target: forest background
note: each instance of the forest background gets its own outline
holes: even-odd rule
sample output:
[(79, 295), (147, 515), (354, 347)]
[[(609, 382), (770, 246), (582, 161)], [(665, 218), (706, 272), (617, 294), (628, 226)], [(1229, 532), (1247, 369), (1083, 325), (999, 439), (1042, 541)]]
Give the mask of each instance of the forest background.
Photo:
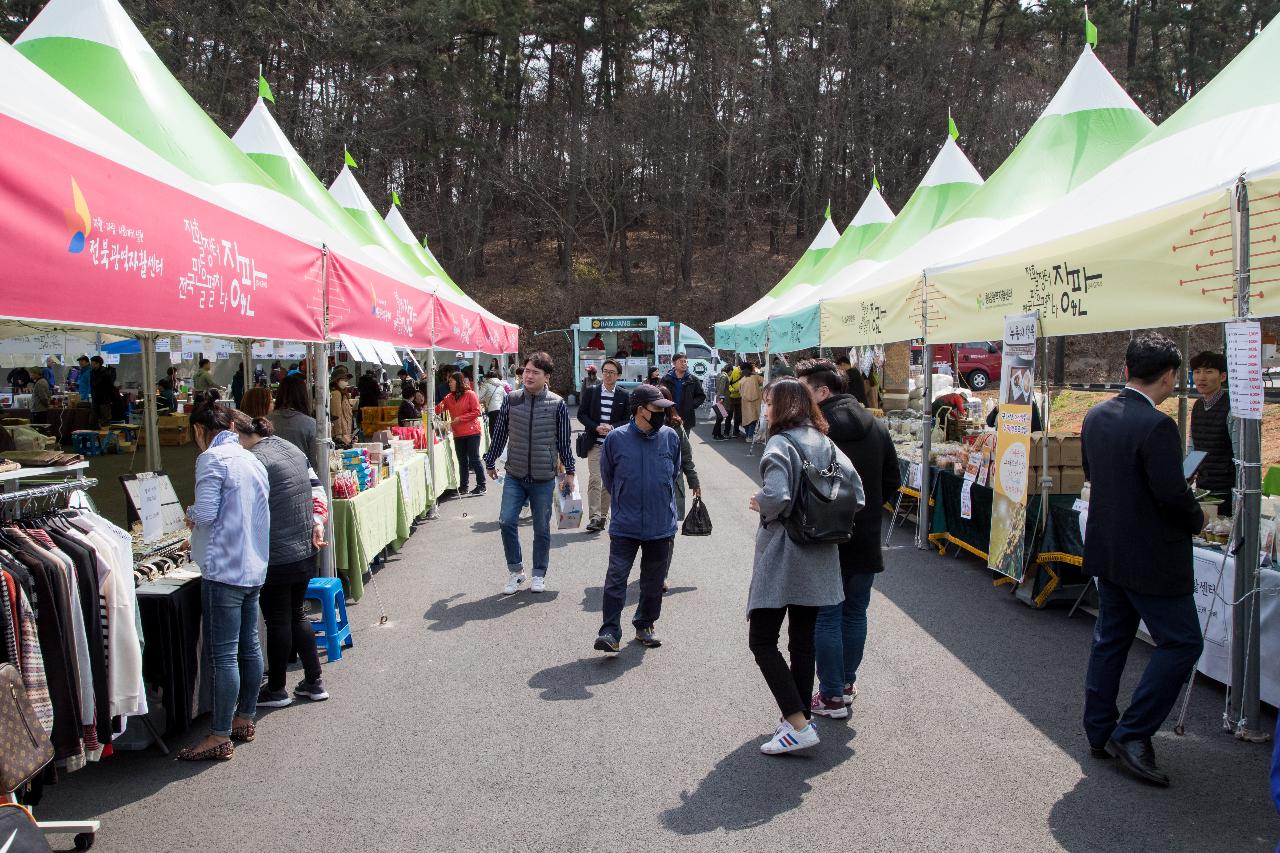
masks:
[[(711, 337), (711, 325), (744, 309), (778, 281), (816, 233), (829, 203), (837, 227), (844, 228), (877, 176), (894, 211), (903, 205), (946, 137), (948, 109), (959, 127), (961, 147), (984, 177), (999, 166), (1042, 110), (1084, 47), (1083, 5), (1062, 0), (782, 0), (769, 4), (724, 0), (240, 0), (123, 0), (123, 5), (174, 74), (226, 133), (233, 133), (257, 98), (259, 67), (275, 91), (275, 116), (300, 153), (327, 184), (337, 175), (347, 146), (360, 164), (358, 176), (375, 205), (385, 208), (397, 190), (405, 217), (463, 288), (492, 311), (523, 326), (522, 342), (568, 356), (564, 335), (531, 336), (591, 314), (653, 314), (687, 323)], [(1088, 8), (1100, 35), (1098, 56), (1144, 111), (1158, 124), (1200, 89), (1280, 11), (1280, 0), (1106, 0)], [(1076, 379), (1109, 378), (1115, 341), (1096, 335), (1068, 348)], [(1, 0), (0, 35), (11, 42), (44, 4), (38, 0)]]

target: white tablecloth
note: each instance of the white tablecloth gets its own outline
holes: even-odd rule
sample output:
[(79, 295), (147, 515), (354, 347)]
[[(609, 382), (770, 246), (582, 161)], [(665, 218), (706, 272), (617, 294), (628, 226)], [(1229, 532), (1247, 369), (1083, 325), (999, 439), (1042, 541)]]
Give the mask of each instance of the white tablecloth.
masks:
[[(1226, 603), (1235, 601), (1234, 587), (1235, 575), (1234, 559), (1213, 550), (1194, 548), (1194, 567), (1196, 578), (1195, 596), (1205, 639), (1204, 651), (1197, 666), (1200, 672), (1228, 686), (1231, 679), (1231, 639), (1232, 608)], [(1263, 701), (1274, 706), (1280, 705), (1280, 571), (1263, 569), (1261, 580), (1261, 647), (1260, 694)]]

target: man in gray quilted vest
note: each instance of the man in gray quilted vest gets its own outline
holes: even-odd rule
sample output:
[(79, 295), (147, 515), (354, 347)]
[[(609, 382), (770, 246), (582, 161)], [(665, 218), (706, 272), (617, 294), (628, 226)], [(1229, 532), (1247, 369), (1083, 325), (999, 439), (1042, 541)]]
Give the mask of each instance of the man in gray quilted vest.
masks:
[(506, 447), (507, 455), (499, 520), (508, 572), (504, 593), (516, 593), (526, 579), (518, 530), (519, 514), (527, 503), (532, 510), (534, 534), (531, 592), (544, 592), (550, 552), (550, 523), (558, 465), (563, 464), (566, 474), (563, 486), (571, 492), (574, 484), (575, 465), (568, 410), (562, 398), (550, 391), (548, 383), (554, 368), (551, 356), (544, 352), (534, 352), (525, 359), (521, 376), (521, 387), (507, 396), (498, 414), (490, 447), (483, 460), (490, 479), (497, 479), (496, 461)]

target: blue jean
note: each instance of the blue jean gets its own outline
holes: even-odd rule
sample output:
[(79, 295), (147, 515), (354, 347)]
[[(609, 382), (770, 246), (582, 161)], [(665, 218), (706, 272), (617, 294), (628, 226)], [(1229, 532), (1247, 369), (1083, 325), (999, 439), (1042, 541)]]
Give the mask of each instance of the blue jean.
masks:
[[(1148, 739), (1158, 731), (1172, 709), (1180, 691), (1200, 656), (1203, 644), (1197, 609), (1192, 595), (1163, 596), (1138, 593), (1099, 578), (1099, 610), (1086, 678), (1086, 696), (1083, 722), (1089, 742), (1093, 747), (1103, 747), (1110, 737), (1119, 742)], [(1118, 714), (1117, 701), (1121, 677), (1141, 619), (1157, 645), (1122, 717)]]
[(621, 638), (621, 614), (624, 608), (629, 577), (637, 552), (641, 555), (640, 576), (640, 599), (632, 624), (638, 629), (652, 628), (661, 613), (663, 585), (670, 567), (674, 537), (655, 540), (641, 540), (625, 537), (611, 536), (608, 563), (603, 591), (602, 613), (603, 619), (600, 634), (612, 636), (615, 640)]
[(815, 629), (815, 654), (820, 693), (828, 699), (842, 698), (844, 685), (856, 682), (857, 671), (863, 658), (868, 625), (867, 614), (875, 573), (843, 573), (844, 602), (819, 608)]
[(550, 546), (550, 520), (556, 483), (554, 479), (543, 481), (521, 480), (507, 474), (504, 480), (499, 519), (506, 561), (509, 572), (523, 572), (523, 560), (518, 530), (519, 514), (527, 502), (531, 507), (534, 531), (533, 554), (533, 576), (544, 577), (548, 570)]
[(746, 439), (749, 443), (753, 438), (759, 421), (757, 420), (745, 426)]
[(256, 715), (257, 697), (261, 687), (264, 667), (257, 631), (260, 587), (240, 587), (205, 579), (201, 587), (204, 641), (212, 663), (212, 711), (211, 734), (225, 737), (231, 734), (234, 715), (251, 720)]

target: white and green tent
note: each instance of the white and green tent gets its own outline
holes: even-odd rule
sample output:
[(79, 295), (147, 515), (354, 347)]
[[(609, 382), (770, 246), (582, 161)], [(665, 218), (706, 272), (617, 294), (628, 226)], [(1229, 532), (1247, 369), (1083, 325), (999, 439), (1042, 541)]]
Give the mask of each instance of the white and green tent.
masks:
[(51, 0), (14, 43), (17, 51), (135, 139), (190, 176), (218, 188), (223, 195), (262, 224), (317, 245), (339, 243), (344, 249), (350, 245), (336, 237), (329, 225), (282, 192), (279, 186), (231, 142), (166, 68), (116, 0)]
[(1219, 74), (1179, 110), (1124, 155), (1057, 202), (999, 236), (948, 263), (925, 269), (930, 282), (947, 302), (946, 317), (929, 330), (931, 340), (950, 342), (1000, 336), (1004, 314), (1039, 308), (1045, 335), (1077, 334), (1222, 321), (1233, 315), (1232, 187), (1243, 173), (1250, 188), (1255, 295), (1250, 307), (1255, 316), (1280, 314), (1280, 303), (1267, 282), (1276, 279), (1263, 252), (1280, 237), (1280, 220), (1274, 194), (1280, 191), (1275, 163), (1280, 159), (1280, 86), (1280, 23), (1273, 21)]
[(923, 305), (927, 284), (922, 278), (923, 269), (954, 257), (1003, 233), (1061, 198), (1121, 156), (1155, 127), (1096, 57), (1087, 45), (1059, 90), (1007, 159), (971, 197), (938, 226), (893, 260), (822, 301), (823, 343), (843, 346), (909, 339), (923, 336), (922, 316), (927, 309), (931, 324), (945, 319), (952, 306), (937, 293), (928, 291), (929, 305)]
[[(961, 207), (982, 186), (982, 178), (949, 135), (926, 174), (898, 215), (860, 252), (842, 257), (842, 266), (829, 267), (822, 280), (799, 285), (773, 305), (771, 326), (778, 328), (780, 342), (791, 340), (812, 340), (818, 327), (820, 297), (850, 288), (862, 279), (909, 249)], [(822, 338), (822, 344), (831, 345)]]
[[(806, 271), (793, 287), (794, 294), (787, 301), (803, 299), (803, 294), (810, 294), (835, 272), (845, 268), (859, 259), (874, 243), (877, 238), (896, 218), (882, 196), (878, 182), (873, 179), (873, 186), (857, 213), (838, 241), (819, 262)], [(797, 311), (782, 313), (775, 303), (768, 324), (768, 335), (771, 352), (789, 352), (818, 346), (820, 342), (817, 305), (813, 305)]]
[(755, 303), (729, 320), (715, 324), (715, 344), (717, 349), (745, 352), (759, 352), (765, 349), (766, 323), (772, 306), (797, 284), (805, 279), (807, 274), (837, 243), (841, 236), (828, 215), (818, 233), (797, 262), (779, 282), (764, 296)]

